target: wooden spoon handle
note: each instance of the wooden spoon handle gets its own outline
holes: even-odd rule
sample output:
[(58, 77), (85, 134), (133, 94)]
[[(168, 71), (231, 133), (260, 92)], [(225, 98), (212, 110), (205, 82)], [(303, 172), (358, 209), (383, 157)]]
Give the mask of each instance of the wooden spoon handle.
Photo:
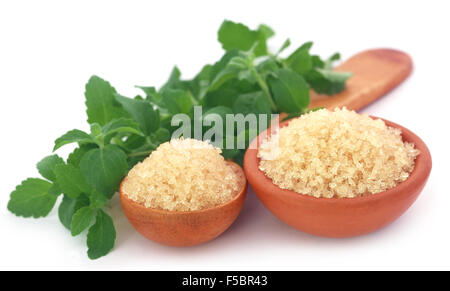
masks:
[(347, 82), (345, 90), (337, 94), (330, 96), (318, 94), (312, 91), (310, 92), (311, 100), (309, 108), (324, 107), (330, 109), (346, 106), (349, 110), (358, 110), (368, 105), (383, 96), (397, 86), (409, 76), (412, 70), (412, 60), (408, 54), (397, 50), (389, 49), (372, 49), (357, 54), (347, 60), (337, 67), (335, 71), (342, 71), (351, 72), (354, 74)]

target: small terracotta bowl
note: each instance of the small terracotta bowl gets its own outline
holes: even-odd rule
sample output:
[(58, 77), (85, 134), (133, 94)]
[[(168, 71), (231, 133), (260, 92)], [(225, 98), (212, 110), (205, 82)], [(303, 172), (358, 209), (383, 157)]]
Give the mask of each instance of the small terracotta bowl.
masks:
[[(247, 151), (244, 158), (244, 167), (247, 178), (256, 195), (269, 210), (282, 221), (295, 228), (304, 232), (325, 237), (349, 237), (371, 233), (391, 223), (405, 212), (415, 201), (425, 185), (431, 170), (432, 164), (430, 152), (424, 142), (417, 136), (406, 128), (389, 121), (381, 119), (389, 126), (401, 129), (403, 140), (414, 143), (416, 148), (421, 151), (415, 162), (415, 168), (406, 181), (387, 191), (354, 198), (316, 198), (312, 196), (300, 194), (290, 190), (284, 190), (273, 184), (271, 179), (265, 176), (263, 172), (259, 170), (259, 160), (255, 146), (268, 135), (268, 131), (261, 133), (259, 137), (252, 142), (252, 146)], [(286, 126), (289, 121), (280, 123), (280, 127)]]
[(123, 180), (119, 191), (121, 204), (124, 212), (129, 221), (137, 231), (145, 237), (153, 241), (170, 246), (191, 246), (201, 244), (211, 240), (217, 237), (230, 227), (241, 211), (245, 200), (247, 189), (247, 183), (244, 172), (240, 166), (232, 162), (227, 162), (239, 176), (241, 185), (240, 190), (233, 199), (225, 204), (208, 209), (185, 212), (170, 211), (145, 207), (128, 198), (122, 191)]

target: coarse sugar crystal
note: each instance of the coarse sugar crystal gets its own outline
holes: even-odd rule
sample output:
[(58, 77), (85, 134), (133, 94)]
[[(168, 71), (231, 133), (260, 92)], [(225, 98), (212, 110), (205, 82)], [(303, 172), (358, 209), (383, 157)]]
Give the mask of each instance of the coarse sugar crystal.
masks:
[(206, 142), (193, 139), (174, 139), (169, 142), (163, 143), (144, 160), (131, 169), (122, 185), (122, 192), (134, 201), (150, 208), (155, 208), (173, 211), (194, 211), (213, 207), (227, 202), (234, 198), (242, 182), (236, 173), (220, 154), (221, 150)]
[(419, 153), (412, 143), (403, 142), (400, 130), (386, 125), (382, 120), (369, 117), (344, 108), (331, 111), (324, 109), (309, 113), (291, 121), (270, 139), (262, 143), (258, 151), (258, 156), (260, 160), (259, 168), (277, 185), (281, 188), (312, 196), (330, 198), (336, 197), (343, 198), (351, 198), (363, 195), (378, 193), (394, 187), (407, 179), (414, 168), (415, 159)]

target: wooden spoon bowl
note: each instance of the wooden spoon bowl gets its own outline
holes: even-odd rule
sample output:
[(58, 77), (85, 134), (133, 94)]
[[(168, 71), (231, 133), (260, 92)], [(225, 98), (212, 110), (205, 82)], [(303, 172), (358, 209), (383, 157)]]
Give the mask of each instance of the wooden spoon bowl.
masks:
[[(415, 162), (415, 167), (408, 179), (393, 188), (383, 192), (354, 198), (316, 198), (312, 196), (300, 194), (290, 190), (281, 189), (258, 168), (260, 160), (257, 156), (258, 141), (262, 141), (271, 131), (266, 131), (253, 141), (246, 153), (244, 159), (244, 167), (247, 178), (256, 195), (269, 210), (282, 221), (297, 229), (311, 234), (328, 237), (349, 237), (371, 233), (391, 223), (404, 213), (418, 197), (427, 181), (432, 167), (431, 155), (425, 143), (417, 136), (406, 128), (392, 122), (385, 120), (386, 125), (401, 129), (404, 141), (414, 143), (416, 148), (421, 151)], [(280, 123), (280, 127), (286, 126), (290, 121)]]
[(217, 237), (230, 227), (236, 219), (241, 211), (245, 200), (247, 189), (247, 182), (244, 172), (240, 166), (232, 162), (227, 162), (238, 175), (240, 182), (240, 189), (234, 198), (230, 201), (224, 204), (215, 207), (202, 210), (183, 212), (162, 210), (160, 209), (148, 208), (130, 199), (122, 190), (123, 180), (119, 191), (121, 204), (124, 212), (129, 221), (137, 231), (145, 237), (153, 241), (170, 246), (191, 246), (201, 244), (211, 240)]

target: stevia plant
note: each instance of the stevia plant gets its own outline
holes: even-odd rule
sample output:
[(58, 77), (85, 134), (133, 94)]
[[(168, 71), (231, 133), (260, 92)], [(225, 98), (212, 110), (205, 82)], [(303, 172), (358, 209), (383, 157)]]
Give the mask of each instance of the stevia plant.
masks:
[[(111, 84), (97, 76), (92, 76), (86, 84), (85, 93), (87, 120), (90, 126), (90, 133), (76, 129), (69, 131), (55, 140), (54, 151), (65, 145), (74, 143), (78, 145), (65, 160), (55, 153), (44, 158), (36, 166), (42, 178), (27, 178), (11, 194), (8, 209), (17, 216), (38, 218), (47, 216), (61, 196), (58, 212), (59, 220), (75, 237), (87, 230), (87, 254), (90, 259), (97, 259), (109, 253), (114, 246), (116, 234), (112, 218), (108, 215), (105, 206), (117, 191), (121, 181), (131, 167), (146, 157), (162, 143), (169, 140), (174, 129), (170, 121), (175, 114), (182, 113), (193, 116), (193, 105), (202, 106), (204, 119), (213, 113), (222, 116), (229, 114), (267, 114), (286, 112), (290, 118), (307, 112), (310, 88), (321, 94), (335, 94), (344, 89), (346, 81), (352, 74), (332, 71), (332, 63), (340, 59), (338, 53), (325, 60), (310, 53), (312, 42), (306, 42), (284, 58), (279, 55), (292, 44), (288, 38), (275, 53), (269, 52), (266, 41), (274, 35), (274, 31), (266, 25), (260, 25), (255, 31), (242, 24), (225, 20), (219, 29), (218, 39), (226, 53), (215, 64), (206, 64), (192, 80), (183, 80), (179, 69), (175, 67), (164, 85), (159, 89), (149, 86), (136, 86), (144, 93), (131, 99), (118, 94)], [(224, 149), (223, 156), (242, 164), (244, 150)], [(249, 134), (247, 130), (223, 138), (235, 140), (239, 136)]]

